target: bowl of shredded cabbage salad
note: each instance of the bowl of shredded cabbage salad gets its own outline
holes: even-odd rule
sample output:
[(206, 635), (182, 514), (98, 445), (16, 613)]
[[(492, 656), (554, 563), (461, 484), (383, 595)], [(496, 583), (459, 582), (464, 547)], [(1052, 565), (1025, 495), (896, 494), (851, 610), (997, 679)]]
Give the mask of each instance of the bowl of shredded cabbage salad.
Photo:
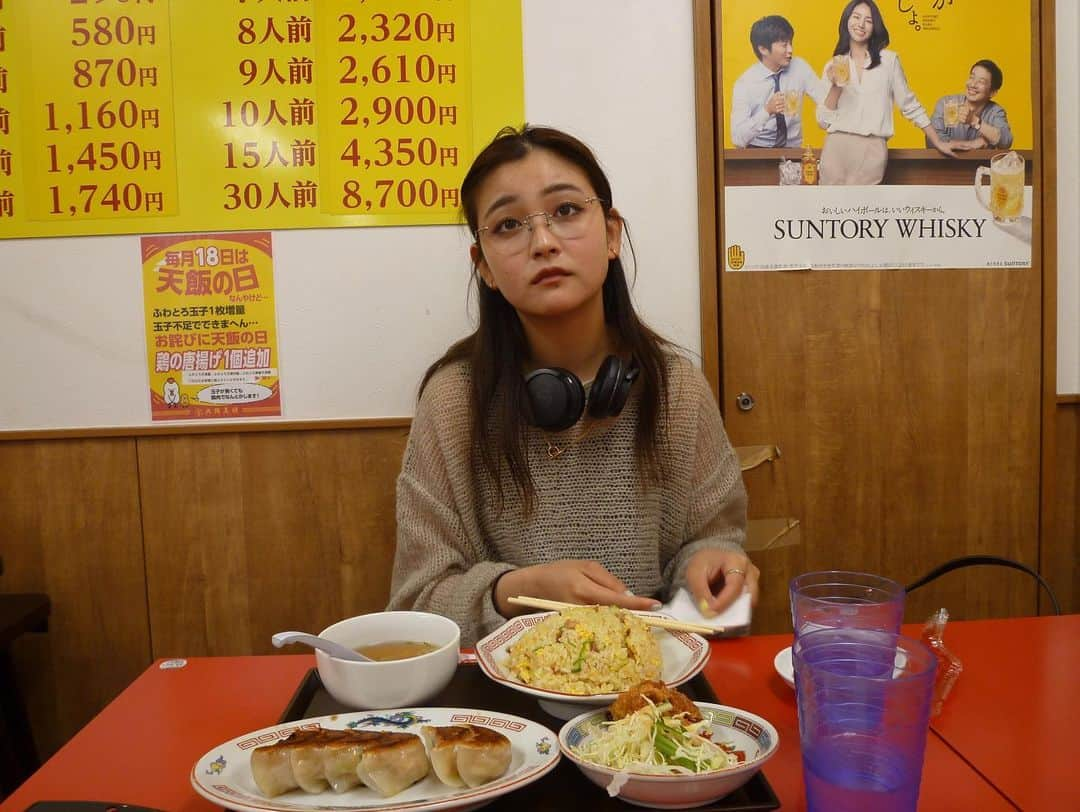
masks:
[(606, 710), (595, 710), (579, 715), (565, 724), (559, 734), (561, 751), (595, 784), (628, 803), (667, 809), (689, 808), (720, 799), (746, 783), (778, 749), (778, 731), (764, 718), (737, 708), (710, 703), (695, 703), (703, 719), (694, 722), (682, 714), (673, 714), (670, 703), (647, 703), (641, 709), (612, 722)]

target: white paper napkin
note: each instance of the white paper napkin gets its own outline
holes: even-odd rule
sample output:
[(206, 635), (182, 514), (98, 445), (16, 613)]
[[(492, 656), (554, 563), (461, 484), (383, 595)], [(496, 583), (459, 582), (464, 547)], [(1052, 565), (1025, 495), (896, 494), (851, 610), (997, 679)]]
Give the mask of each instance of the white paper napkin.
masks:
[(751, 619), (750, 593), (745, 591), (724, 611), (713, 617), (705, 617), (698, 609), (686, 588), (680, 588), (669, 603), (663, 605), (659, 611), (679, 620), (709, 626), (716, 629), (716, 635), (737, 635), (747, 633)]

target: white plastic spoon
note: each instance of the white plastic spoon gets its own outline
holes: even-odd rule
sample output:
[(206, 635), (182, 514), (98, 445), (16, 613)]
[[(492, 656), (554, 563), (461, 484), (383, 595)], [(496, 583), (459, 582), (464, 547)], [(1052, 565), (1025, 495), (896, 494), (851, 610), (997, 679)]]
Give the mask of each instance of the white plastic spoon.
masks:
[(354, 661), (375, 662), (375, 661), (341, 644), (312, 634), (296, 631), (286, 631), (273, 634), (272, 639), (273, 645), (279, 648), (292, 643), (302, 643), (321, 650), (338, 659)]

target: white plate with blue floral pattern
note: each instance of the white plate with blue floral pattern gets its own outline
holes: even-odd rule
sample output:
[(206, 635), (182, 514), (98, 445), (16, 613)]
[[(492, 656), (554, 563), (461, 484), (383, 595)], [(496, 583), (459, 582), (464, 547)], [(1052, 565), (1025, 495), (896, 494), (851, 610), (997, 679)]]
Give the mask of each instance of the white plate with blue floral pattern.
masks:
[[(451, 808), (471, 809), (535, 781), (554, 769), (560, 758), (558, 735), (542, 725), (514, 715), (483, 710), (452, 708), (414, 708), (397, 710), (346, 713), (284, 723), (247, 733), (210, 750), (194, 764), (190, 778), (193, 788), (207, 800), (230, 809), (257, 812), (303, 812), (307, 810), (437, 810)], [(339, 794), (331, 792), (307, 793), (299, 789), (266, 799), (256, 787), (250, 767), (250, 756), (255, 747), (275, 743), (296, 730), (321, 728), (409, 732), (418, 734), (422, 725), (452, 725), (468, 723), (492, 728), (508, 736), (512, 749), (511, 765), (500, 778), (476, 788), (455, 788), (442, 784), (433, 772), (419, 782), (388, 799), (369, 788), (361, 787)]]
[[(511, 646), (536, 625), (556, 613), (546, 612), (516, 616), (476, 643), (476, 655), (480, 667), (489, 678), (505, 686), (536, 697), (541, 707), (554, 717), (565, 720), (575, 717), (590, 706), (595, 707), (610, 705), (618, 696), (618, 692), (581, 695), (540, 688), (523, 682), (510, 672), (507, 666)], [(704, 667), (710, 657), (710, 644), (698, 634), (655, 628), (650, 630), (657, 641), (662, 661), (661, 680), (670, 687), (681, 685), (697, 675)], [(665, 616), (659, 613), (635, 612), (640, 615)]]

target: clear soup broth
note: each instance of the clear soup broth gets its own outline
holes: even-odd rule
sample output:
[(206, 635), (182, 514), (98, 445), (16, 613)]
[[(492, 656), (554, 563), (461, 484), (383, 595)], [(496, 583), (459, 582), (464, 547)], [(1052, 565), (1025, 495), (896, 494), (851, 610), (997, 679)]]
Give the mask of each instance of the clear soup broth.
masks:
[(355, 647), (355, 651), (374, 660), (385, 661), (413, 658), (437, 650), (439, 646), (427, 642), (411, 641), (390, 641)]

